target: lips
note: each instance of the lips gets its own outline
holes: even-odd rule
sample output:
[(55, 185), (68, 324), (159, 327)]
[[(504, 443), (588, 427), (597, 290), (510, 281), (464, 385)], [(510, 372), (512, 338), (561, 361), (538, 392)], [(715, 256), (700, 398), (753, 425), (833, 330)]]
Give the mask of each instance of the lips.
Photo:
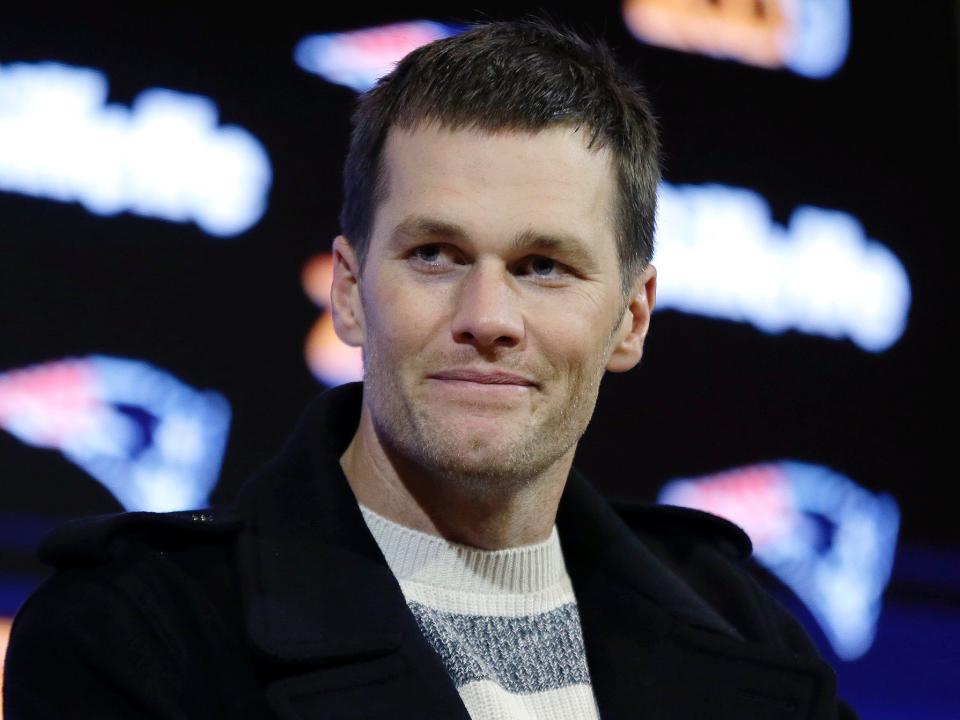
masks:
[(482, 371), (467, 369), (451, 369), (428, 375), (432, 379), (471, 382), (486, 385), (506, 385), (536, 387), (537, 383), (529, 378), (511, 373), (500, 371)]

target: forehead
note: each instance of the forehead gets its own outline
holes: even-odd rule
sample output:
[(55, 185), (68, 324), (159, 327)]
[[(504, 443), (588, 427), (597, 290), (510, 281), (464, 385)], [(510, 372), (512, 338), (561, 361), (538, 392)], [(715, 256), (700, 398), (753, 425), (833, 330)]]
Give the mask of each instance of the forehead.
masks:
[(473, 239), (497, 242), (525, 233), (578, 235), (600, 256), (615, 258), (613, 211), (616, 187), (612, 160), (607, 149), (588, 149), (586, 133), (566, 126), (554, 126), (537, 132), (515, 131), (451, 130), (432, 124), (409, 129), (391, 128), (384, 146), (382, 166), (385, 196), (375, 214), (374, 239), (388, 233), (410, 216), (431, 217), (462, 226)]

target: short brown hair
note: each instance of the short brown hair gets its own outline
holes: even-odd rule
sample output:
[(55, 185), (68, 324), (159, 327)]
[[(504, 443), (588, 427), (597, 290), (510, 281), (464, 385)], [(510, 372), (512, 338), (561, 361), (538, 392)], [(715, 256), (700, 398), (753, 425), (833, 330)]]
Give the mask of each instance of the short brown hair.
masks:
[(652, 110), (642, 88), (615, 60), (609, 48), (601, 42), (588, 42), (578, 35), (537, 17), (520, 20), (485, 22), (471, 26), (466, 32), (424, 45), (405, 56), (392, 71), (361, 97), (353, 116), (353, 129), (344, 171), (344, 198), (340, 218), (343, 234), (350, 239), (362, 265), (367, 252), (375, 210), (385, 197), (382, 149), (390, 127), (411, 129), (424, 122), (436, 122), (447, 129), (520, 130), (534, 132), (562, 123), (590, 131), (589, 148), (609, 147), (615, 164), (618, 189), (616, 219), (622, 286), (626, 294), (638, 272), (652, 259), (657, 185), (660, 179), (658, 134)]

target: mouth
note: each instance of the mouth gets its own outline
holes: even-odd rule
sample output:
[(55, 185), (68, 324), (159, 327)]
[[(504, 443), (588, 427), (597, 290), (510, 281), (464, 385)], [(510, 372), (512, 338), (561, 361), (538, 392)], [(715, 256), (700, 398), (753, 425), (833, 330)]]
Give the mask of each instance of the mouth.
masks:
[(502, 371), (482, 371), (467, 369), (452, 369), (430, 374), (429, 379), (444, 381), (454, 383), (467, 383), (482, 386), (488, 386), (492, 388), (497, 386), (508, 387), (537, 388), (538, 384), (533, 380), (524, 376)]

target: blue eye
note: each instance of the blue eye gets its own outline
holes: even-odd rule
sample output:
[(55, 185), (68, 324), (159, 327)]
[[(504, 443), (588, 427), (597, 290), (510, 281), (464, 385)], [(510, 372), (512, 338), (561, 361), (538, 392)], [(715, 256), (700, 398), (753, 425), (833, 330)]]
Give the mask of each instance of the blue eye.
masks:
[(549, 275), (556, 267), (556, 262), (550, 258), (544, 257), (536, 257), (532, 259), (531, 268), (534, 274), (544, 276)]
[(416, 248), (412, 253), (419, 259), (428, 263), (436, 263), (440, 258), (440, 246), (435, 244), (428, 245), (424, 245)]

